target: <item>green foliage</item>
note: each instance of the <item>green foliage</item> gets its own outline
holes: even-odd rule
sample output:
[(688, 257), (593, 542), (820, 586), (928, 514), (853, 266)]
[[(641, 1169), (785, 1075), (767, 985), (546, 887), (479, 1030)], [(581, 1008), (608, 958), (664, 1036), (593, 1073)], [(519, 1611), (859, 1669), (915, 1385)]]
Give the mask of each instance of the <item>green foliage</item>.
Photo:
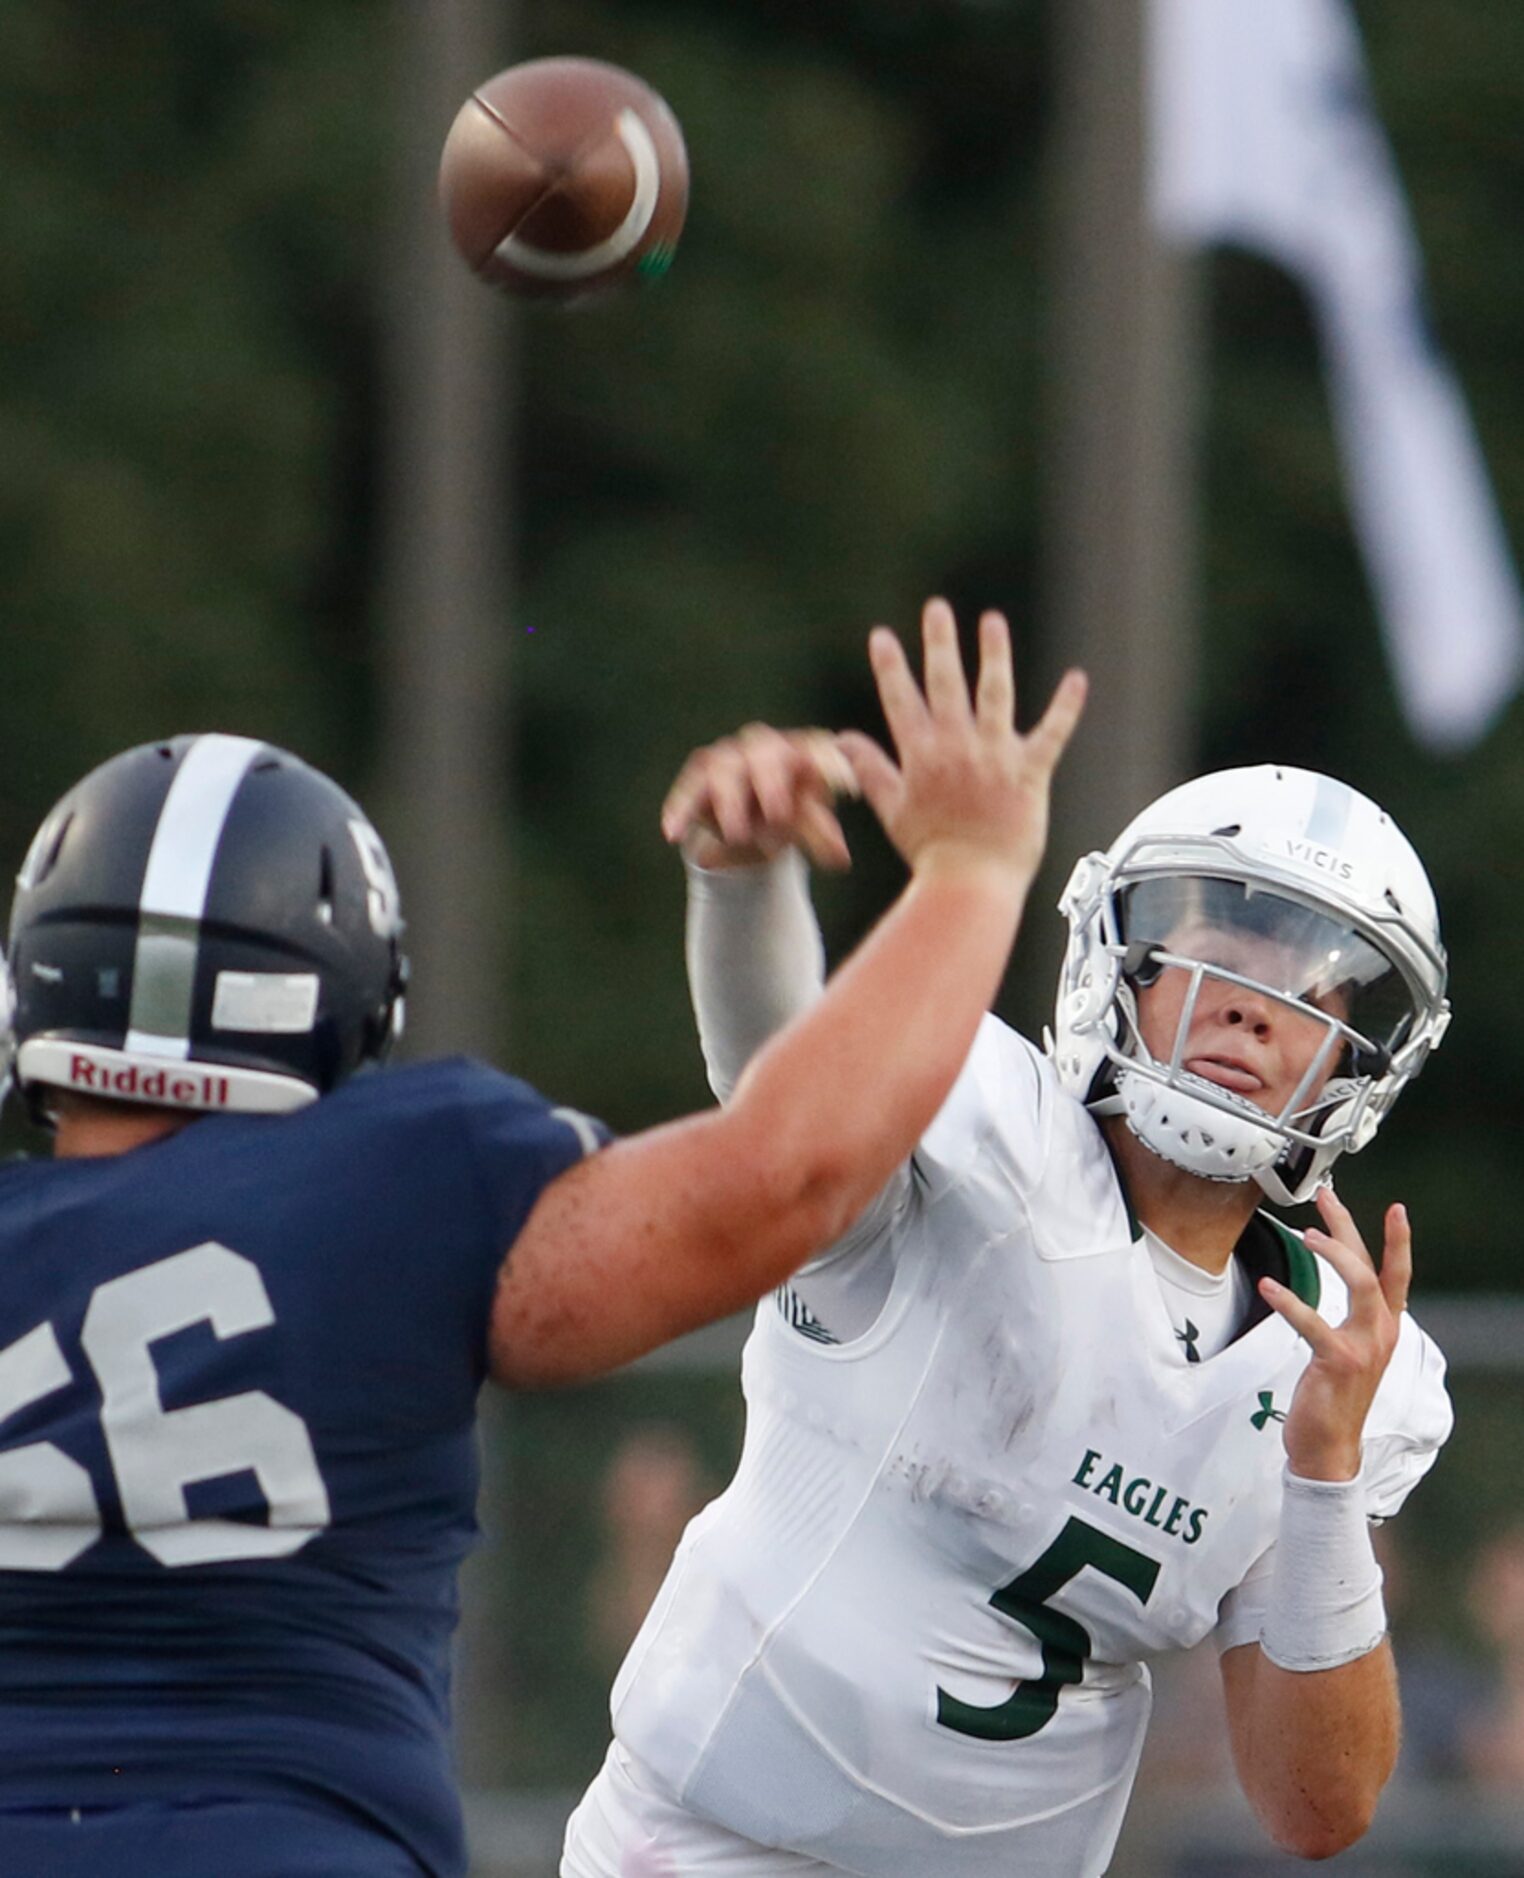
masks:
[[(1010, 84), (984, 84), (984, 112), (910, 81), (917, 34), (887, 48), (898, 82), (875, 84), (849, 28), (828, 44), (809, 16), (760, 37), (739, 9), (730, 34), (678, 10), (548, 3), (530, 12), (528, 52), (574, 45), (642, 71), (667, 94), (684, 124), (696, 175), (690, 220), (673, 274), (657, 288), (574, 312), (534, 311), (523, 321), (522, 574), (534, 634), (516, 660), (518, 780), (534, 927), (550, 905), (574, 914), (569, 936), (518, 949), (515, 1045), (535, 1075), (627, 1125), (701, 1099), (678, 965), (676, 868), (654, 837), (655, 809), (686, 749), (750, 718), (875, 721), (861, 645), (874, 618), (911, 626), (920, 595), (994, 559), (1016, 572), (1014, 603), (1027, 615), (1036, 467), (1032, 433), (1037, 255), (1002, 232), (1031, 222), (1033, 131), (998, 111), (1032, 63), (1030, 8), (1000, 28)], [(872, 899), (846, 892), (842, 924), (851, 933), (881, 905), (882, 870), (868, 869)], [(990, 144), (1005, 157), (951, 200), (947, 178)], [(952, 30), (944, 18), (919, 39), (944, 47)], [(950, 42), (969, 62), (976, 39), (966, 28)]]
[[(333, 99), (334, 66), (364, 66), (367, 41), (334, 43), (333, 20), (301, 30), (291, 9), (250, 5), (121, 7), (102, 18), (46, 1), (0, 14), (0, 226), (6, 233), (9, 288), (0, 305), (0, 348), (8, 366), (0, 413), (0, 546), (7, 643), (0, 834), (6, 853), (19, 856), (27, 827), (69, 776), (128, 742), (194, 726), (231, 723), (328, 754), (314, 606), (343, 516), (331, 500), (346, 401), (357, 396), (324, 355), (323, 290), (364, 303), (356, 244), (331, 239), (374, 198), (374, 150), (357, 166), (333, 109), (308, 111), (299, 137), (288, 115), (295, 98)], [(345, 184), (326, 205), (313, 176)]]

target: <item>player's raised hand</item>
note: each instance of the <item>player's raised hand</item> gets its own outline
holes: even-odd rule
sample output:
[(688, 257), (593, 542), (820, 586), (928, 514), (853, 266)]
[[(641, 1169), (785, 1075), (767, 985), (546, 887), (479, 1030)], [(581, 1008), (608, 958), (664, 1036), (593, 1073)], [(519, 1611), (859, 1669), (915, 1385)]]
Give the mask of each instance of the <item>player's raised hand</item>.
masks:
[(1326, 1185), (1316, 1195), (1325, 1230), (1308, 1229), (1307, 1243), (1331, 1264), (1348, 1287), (1348, 1310), (1342, 1323), (1334, 1326), (1289, 1290), (1269, 1279), (1260, 1280), (1261, 1296), (1307, 1341), (1313, 1356), (1297, 1385), (1282, 1433), (1291, 1471), (1305, 1479), (1352, 1480), (1361, 1466), (1361, 1441), (1368, 1410), (1396, 1346), (1411, 1281), (1411, 1231), (1405, 1207), (1393, 1205), (1385, 1212), (1383, 1261), (1379, 1274), (1349, 1211)]
[(858, 793), (854, 771), (829, 732), (815, 729), (781, 730), (754, 722), (733, 735), (694, 751), (685, 762), (663, 805), (660, 826), (667, 841), (681, 845), (686, 856), (704, 868), (724, 868), (758, 863), (796, 845), (819, 865), (840, 870), (850, 864), (847, 844), (831, 802), (839, 792)]
[(838, 739), (873, 810), (907, 863), (916, 871), (946, 863), (998, 863), (1029, 884), (1040, 863), (1047, 838), (1050, 780), (1083, 710), (1087, 680), (1077, 669), (1066, 673), (1039, 722), (1024, 736), (1014, 727), (1015, 697), (1009, 630), (1003, 615), (986, 611), (979, 621), (980, 669), (972, 701), (962, 665), (953, 613), (945, 600), (931, 599), (923, 608), (924, 690), (918, 685), (897, 636), (881, 626), (869, 637), (870, 657), (897, 761), (866, 735), (848, 731)]

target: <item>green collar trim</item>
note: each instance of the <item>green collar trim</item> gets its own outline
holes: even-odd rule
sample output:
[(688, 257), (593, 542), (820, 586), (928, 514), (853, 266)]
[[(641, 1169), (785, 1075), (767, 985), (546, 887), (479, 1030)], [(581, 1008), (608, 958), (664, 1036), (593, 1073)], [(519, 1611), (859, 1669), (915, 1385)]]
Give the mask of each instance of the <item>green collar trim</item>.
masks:
[[(1321, 1297), (1321, 1280), (1315, 1258), (1307, 1249), (1300, 1235), (1269, 1213), (1260, 1210), (1250, 1220), (1235, 1247), (1235, 1256), (1242, 1262), (1253, 1286), (1253, 1301), (1244, 1329), (1252, 1328), (1270, 1312), (1257, 1290), (1260, 1278), (1269, 1276), (1293, 1292), (1300, 1300), (1316, 1310)], [(1143, 1240), (1144, 1228), (1136, 1213), (1119, 1161), (1111, 1154), (1113, 1172), (1124, 1207), (1132, 1241), (1135, 1245)]]
[(1235, 1256), (1240, 1260), (1252, 1284), (1252, 1302), (1239, 1336), (1254, 1328), (1272, 1312), (1258, 1290), (1260, 1278), (1270, 1277), (1288, 1289), (1310, 1308), (1317, 1309), (1321, 1294), (1321, 1281), (1316, 1261), (1299, 1236), (1279, 1220), (1262, 1211), (1252, 1218), (1235, 1248)]
[(1314, 1309), (1318, 1307), (1321, 1295), (1321, 1278), (1315, 1257), (1307, 1248), (1301, 1237), (1278, 1220), (1264, 1216), (1283, 1243), (1287, 1269), (1286, 1283), (1297, 1297)]

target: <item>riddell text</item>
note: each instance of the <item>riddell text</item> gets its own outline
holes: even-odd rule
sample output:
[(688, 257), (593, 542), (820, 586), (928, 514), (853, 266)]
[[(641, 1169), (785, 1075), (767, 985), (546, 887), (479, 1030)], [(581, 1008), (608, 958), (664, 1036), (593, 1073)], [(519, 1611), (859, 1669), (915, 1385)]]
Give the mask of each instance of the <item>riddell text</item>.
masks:
[(225, 1107), (230, 1099), (227, 1078), (208, 1075), (180, 1075), (161, 1069), (145, 1073), (133, 1065), (113, 1069), (76, 1054), (70, 1058), (70, 1085), (98, 1094), (130, 1100), (207, 1108)]

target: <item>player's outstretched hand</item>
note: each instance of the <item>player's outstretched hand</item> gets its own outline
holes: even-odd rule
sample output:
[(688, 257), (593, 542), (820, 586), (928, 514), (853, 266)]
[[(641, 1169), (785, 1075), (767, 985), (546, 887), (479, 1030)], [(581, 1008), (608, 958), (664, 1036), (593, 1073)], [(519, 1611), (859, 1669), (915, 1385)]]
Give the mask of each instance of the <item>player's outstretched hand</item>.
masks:
[(790, 846), (798, 846), (818, 865), (841, 870), (850, 864), (846, 840), (831, 803), (839, 792), (858, 793), (853, 770), (830, 733), (819, 729), (781, 730), (755, 722), (731, 736), (694, 751), (685, 762), (662, 807), (662, 833), (700, 867), (723, 869), (766, 861)]
[(1050, 780), (1083, 710), (1087, 680), (1077, 669), (1066, 673), (1038, 724), (1023, 737), (1014, 727), (1015, 695), (1009, 629), (1001, 613), (985, 612), (979, 622), (980, 666), (974, 698), (970, 700), (952, 610), (944, 600), (931, 599), (922, 610), (925, 692), (917, 684), (899, 639), (885, 627), (875, 628), (869, 641), (870, 658), (898, 762), (870, 738), (852, 731), (838, 738), (864, 794), (891, 840), (915, 873), (942, 865), (998, 864), (1029, 885), (1040, 863), (1047, 838)]
[(1411, 1231), (1405, 1208), (1394, 1204), (1385, 1212), (1383, 1261), (1379, 1274), (1349, 1211), (1326, 1185), (1316, 1195), (1324, 1230), (1308, 1229), (1307, 1243), (1332, 1264), (1348, 1288), (1348, 1310), (1342, 1323), (1334, 1326), (1293, 1293), (1268, 1278), (1260, 1281), (1263, 1298), (1307, 1341), (1313, 1356), (1297, 1385), (1282, 1434), (1291, 1472), (1308, 1479), (1345, 1480), (1354, 1478), (1361, 1466), (1361, 1440), (1369, 1407), (1396, 1346), (1411, 1281)]

